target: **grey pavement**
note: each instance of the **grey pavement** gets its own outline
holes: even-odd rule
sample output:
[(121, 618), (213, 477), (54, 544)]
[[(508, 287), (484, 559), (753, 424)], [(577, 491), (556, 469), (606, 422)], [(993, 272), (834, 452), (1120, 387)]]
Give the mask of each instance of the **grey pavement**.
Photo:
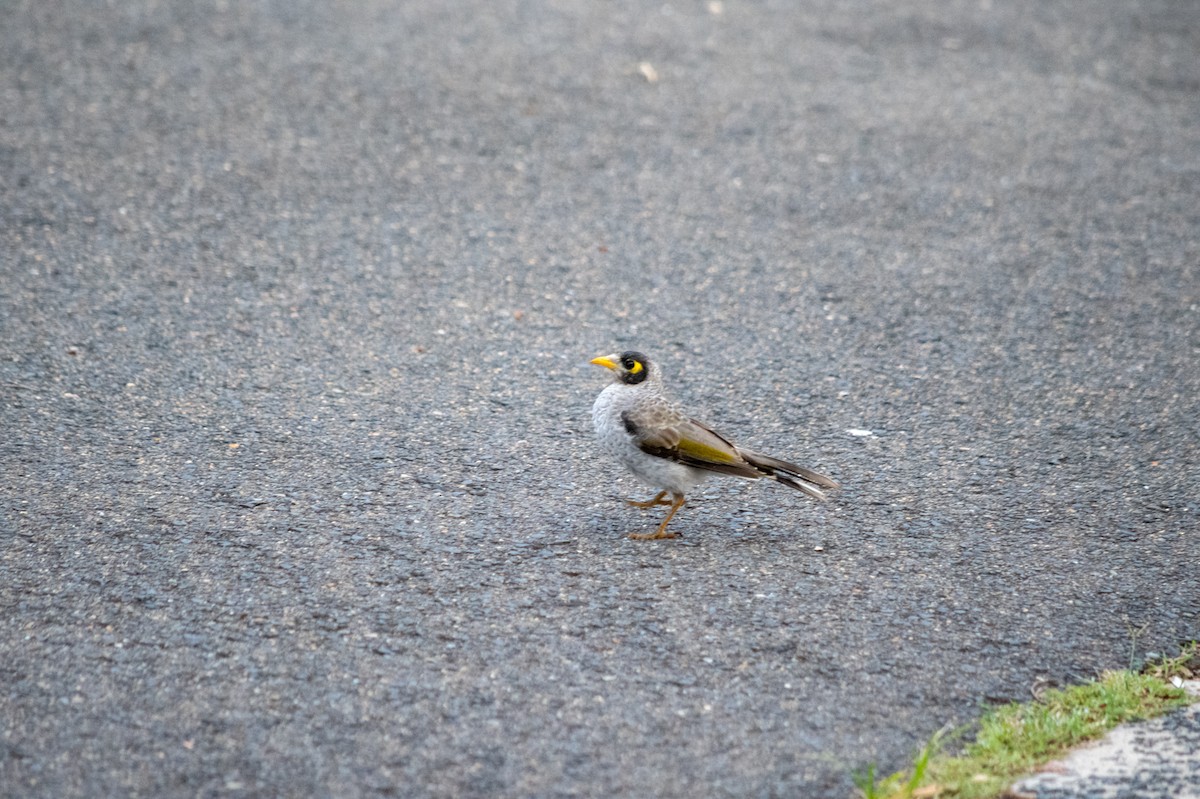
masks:
[[(0, 796), (849, 796), (854, 768), (898, 769), (933, 731), (1045, 684), (1066, 684), (1200, 636), (1200, 5), (1193, 2), (603, 2), (52, 2), (10, 0), (0, 10)], [(674, 524), (682, 541), (630, 542), (656, 518), (621, 505), (645, 492), (596, 456), (588, 410), (606, 378), (587, 359), (628, 345), (657, 357), (678, 397), (742, 443), (828, 473), (845, 488), (824, 506), (777, 486), (715, 481), (698, 492)]]

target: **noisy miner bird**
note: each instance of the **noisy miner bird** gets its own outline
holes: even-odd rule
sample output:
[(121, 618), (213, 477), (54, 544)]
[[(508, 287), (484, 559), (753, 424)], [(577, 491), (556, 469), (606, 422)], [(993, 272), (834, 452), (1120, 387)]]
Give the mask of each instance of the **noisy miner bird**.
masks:
[(837, 489), (838, 484), (822, 474), (738, 446), (704, 424), (686, 416), (666, 392), (658, 367), (640, 352), (630, 351), (593, 358), (590, 363), (612, 370), (615, 381), (601, 392), (593, 405), (593, 424), (602, 449), (617, 459), (641, 480), (660, 491), (653, 499), (643, 502), (629, 500), (629, 504), (642, 509), (661, 505), (671, 507), (655, 533), (632, 533), (628, 537), (641, 540), (679, 537), (677, 533), (668, 532), (667, 525), (685, 502), (685, 493), (714, 473), (752, 479), (769, 478), (823, 501), (826, 497), (822, 489)]

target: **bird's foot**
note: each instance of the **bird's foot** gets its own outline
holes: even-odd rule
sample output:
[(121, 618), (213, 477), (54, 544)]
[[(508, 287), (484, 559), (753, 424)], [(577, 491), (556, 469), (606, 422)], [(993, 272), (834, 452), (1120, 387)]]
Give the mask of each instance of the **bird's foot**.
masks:
[(646, 509), (657, 506), (669, 506), (673, 504), (671, 500), (665, 498), (667, 491), (661, 491), (652, 499), (645, 501), (627, 500), (627, 504), (635, 508)]
[[(672, 494), (672, 499), (668, 504), (672, 507), (654, 533), (638, 533), (630, 534), (629, 538), (636, 540), (651, 540), (677, 538), (683, 537), (679, 534), (667, 531), (667, 526), (675, 514), (685, 504), (685, 498), (683, 494)], [(667, 492), (663, 491), (648, 504), (654, 504), (659, 503)]]
[(632, 533), (628, 534), (628, 538), (635, 540), (653, 540), (683, 538), (682, 534), (676, 532), (672, 532), (664, 529), (660, 529), (652, 533)]

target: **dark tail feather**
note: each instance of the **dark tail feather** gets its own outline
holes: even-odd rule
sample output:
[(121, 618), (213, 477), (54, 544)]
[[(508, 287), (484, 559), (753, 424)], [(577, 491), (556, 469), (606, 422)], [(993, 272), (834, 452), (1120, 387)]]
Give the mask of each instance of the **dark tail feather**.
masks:
[(835, 489), (839, 487), (837, 483), (828, 477), (811, 470), (777, 459), (754, 452), (739, 449), (739, 454), (749, 463), (765, 475), (783, 484), (798, 490), (818, 500), (826, 500), (826, 494), (820, 489)]

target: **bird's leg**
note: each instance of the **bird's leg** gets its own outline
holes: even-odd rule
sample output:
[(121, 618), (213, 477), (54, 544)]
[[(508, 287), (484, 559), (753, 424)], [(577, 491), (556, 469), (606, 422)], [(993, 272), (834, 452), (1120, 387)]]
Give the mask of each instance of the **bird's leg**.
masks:
[(678, 510), (683, 506), (685, 499), (684, 494), (672, 494), (671, 508), (655, 533), (631, 533), (628, 537), (635, 540), (651, 540), (675, 538), (681, 537), (680, 533), (675, 533), (667, 531), (667, 525)]
[(627, 504), (636, 508), (645, 509), (660, 505), (670, 505), (672, 501), (663, 499), (668, 492), (664, 490), (659, 492), (653, 499), (646, 501), (627, 500)]

